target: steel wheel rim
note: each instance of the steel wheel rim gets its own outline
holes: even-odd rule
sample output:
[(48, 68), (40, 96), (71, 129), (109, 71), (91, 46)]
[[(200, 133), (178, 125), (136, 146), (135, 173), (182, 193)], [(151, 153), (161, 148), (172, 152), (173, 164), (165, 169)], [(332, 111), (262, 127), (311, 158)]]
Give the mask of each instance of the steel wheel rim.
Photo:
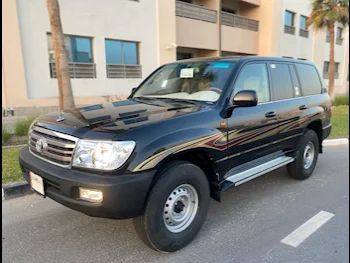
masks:
[(312, 165), (314, 160), (315, 154), (315, 148), (313, 143), (311, 142), (309, 142), (306, 146), (303, 155), (304, 168), (307, 169), (309, 169)]
[(198, 194), (195, 188), (188, 184), (182, 184), (174, 189), (170, 194), (167, 199), (164, 206), (163, 216), (163, 220), (166, 227), (170, 232), (174, 233), (178, 233), (184, 231), (193, 221), (196, 215), (198, 209), (199, 201)]

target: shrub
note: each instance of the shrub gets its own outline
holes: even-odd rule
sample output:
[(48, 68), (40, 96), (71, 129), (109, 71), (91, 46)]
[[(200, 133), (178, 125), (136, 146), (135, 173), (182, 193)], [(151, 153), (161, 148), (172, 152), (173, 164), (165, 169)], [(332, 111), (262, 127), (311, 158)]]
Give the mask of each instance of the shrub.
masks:
[(349, 105), (349, 94), (345, 95), (343, 95), (335, 97), (335, 100), (333, 102), (333, 106)]
[(2, 125), (2, 143), (4, 143), (8, 142), (11, 136), (11, 135), (8, 129), (5, 125)]
[(31, 124), (36, 118), (36, 116), (31, 116), (33, 117), (29, 117), (25, 120), (19, 120), (16, 122), (15, 131), (16, 135), (21, 136), (26, 136), (28, 134), (29, 128)]

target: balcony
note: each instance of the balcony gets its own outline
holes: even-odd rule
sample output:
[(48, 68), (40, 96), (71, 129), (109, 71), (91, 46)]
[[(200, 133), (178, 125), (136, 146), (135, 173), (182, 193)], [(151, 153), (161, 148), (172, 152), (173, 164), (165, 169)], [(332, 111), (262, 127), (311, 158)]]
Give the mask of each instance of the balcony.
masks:
[(176, 41), (178, 46), (181, 47), (209, 50), (219, 50), (219, 41), (218, 37), (219, 33), (219, 28), (217, 22), (218, 14), (216, 10), (209, 9), (201, 6), (177, 1), (176, 4)]
[(338, 45), (342, 45), (343, 41), (343, 39), (341, 38), (337, 38), (336, 41), (337, 46)]
[[(323, 72), (323, 78), (325, 79), (329, 79), (329, 72)], [(335, 79), (339, 79), (339, 72), (335, 72)]]
[(178, 1), (176, 3), (176, 16), (188, 18), (207, 22), (216, 23), (217, 21), (217, 11), (201, 6)]
[(241, 53), (254, 55), (258, 54), (259, 36), (259, 21), (254, 20), (244, 17), (232, 14), (226, 12), (222, 12), (221, 21), (222, 37), (221, 41), (222, 45), (222, 51), (226, 52)]
[(300, 29), (299, 35), (301, 36), (299, 37), (309, 38), (309, 31), (308, 30)]
[(142, 67), (139, 65), (123, 65), (111, 64), (107, 64), (106, 67), (107, 74), (107, 78), (125, 79), (129, 79), (142, 78)]
[(258, 32), (259, 30), (259, 21), (254, 20), (244, 17), (225, 12), (222, 12), (221, 15), (221, 21), (222, 25), (233, 27), (235, 27), (247, 30)]
[(284, 27), (284, 31), (286, 34), (295, 35), (295, 29), (296, 31), (295, 27), (286, 25)]
[[(69, 67), (70, 78), (84, 78), (88, 79), (92, 78), (96, 78), (96, 65), (92, 63), (68, 63)], [(54, 62), (50, 62), (49, 65), (51, 78), (57, 78), (56, 69), (56, 65)]]

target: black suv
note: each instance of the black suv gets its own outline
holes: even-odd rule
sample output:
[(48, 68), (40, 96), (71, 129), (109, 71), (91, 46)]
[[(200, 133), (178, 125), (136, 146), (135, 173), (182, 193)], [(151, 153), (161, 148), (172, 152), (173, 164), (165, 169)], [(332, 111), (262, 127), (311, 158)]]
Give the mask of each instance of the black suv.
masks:
[(322, 141), (330, 134), (331, 102), (322, 85), (320, 75), (314, 64), (303, 61), (263, 57), (242, 58), (212, 58), (185, 60), (162, 66), (153, 73), (138, 87), (134, 89), (127, 100), (101, 104), (75, 109), (69, 109), (45, 115), (35, 120), (30, 128), (28, 146), (21, 150), (19, 160), (24, 177), (35, 191), (73, 209), (92, 216), (121, 219), (133, 217), (138, 236), (149, 246), (159, 251), (168, 252), (176, 251), (190, 243), (202, 227), (207, 214), (210, 197), (220, 202), (220, 193), (287, 164), (290, 176), (299, 180), (307, 179), (314, 170), (318, 156), (322, 151)]

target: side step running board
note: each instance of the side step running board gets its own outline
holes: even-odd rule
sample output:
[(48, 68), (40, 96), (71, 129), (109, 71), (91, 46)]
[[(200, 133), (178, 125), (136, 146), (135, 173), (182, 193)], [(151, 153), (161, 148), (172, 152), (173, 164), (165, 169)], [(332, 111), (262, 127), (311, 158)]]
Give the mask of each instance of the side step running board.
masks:
[(294, 157), (282, 156), (277, 158), (259, 165), (243, 171), (229, 176), (226, 178), (221, 188), (223, 192), (224, 191), (233, 186), (237, 186), (253, 179), (270, 172), (288, 164), (294, 161)]

